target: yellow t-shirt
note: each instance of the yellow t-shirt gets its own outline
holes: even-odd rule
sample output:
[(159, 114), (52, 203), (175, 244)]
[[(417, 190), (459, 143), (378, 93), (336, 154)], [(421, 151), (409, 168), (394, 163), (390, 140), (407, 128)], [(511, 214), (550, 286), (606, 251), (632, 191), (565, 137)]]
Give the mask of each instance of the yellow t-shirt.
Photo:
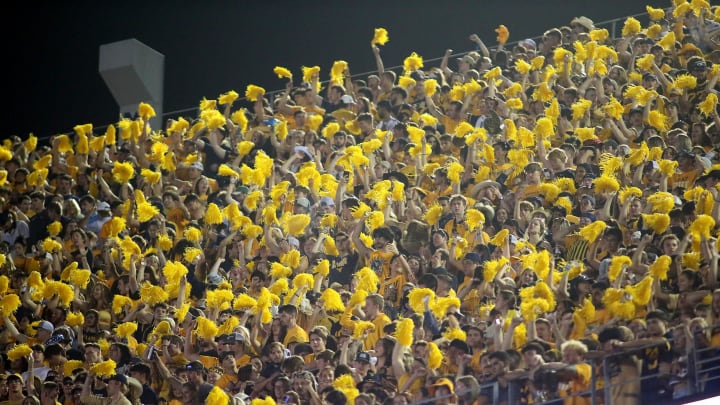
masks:
[(578, 376), (568, 382), (558, 384), (558, 392), (561, 397), (568, 397), (564, 402), (565, 405), (590, 405), (590, 397), (576, 396), (572, 396), (574, 395), (582, 393), (588, 390), (590, 385), (592, 369), (590, 365), (585, 363), (579, 363), (575, 365), (578, 375)]
[(288, 329), (283, 343), (286, 348), (289, 344), (293, 342), (300, 343), (309, 343), (309, 337), (306, 331), (299, 326), (298, 324), (293, 327)]

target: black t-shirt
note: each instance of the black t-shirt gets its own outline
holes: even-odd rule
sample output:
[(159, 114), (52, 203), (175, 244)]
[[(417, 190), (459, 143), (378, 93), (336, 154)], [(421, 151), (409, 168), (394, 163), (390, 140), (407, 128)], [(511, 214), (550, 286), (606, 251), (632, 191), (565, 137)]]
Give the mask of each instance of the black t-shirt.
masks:
[(330, 263), (329, 282), (331, 283), (336, 282), (342, 285), (350, 285), (350, 283), (354, 274), (357, 270), (359, 260), (359, 256), (358, 252), (353, 252), (345, 256), (336, 256), (330, 257)]
[(155, 391), (147, 384), (143, 384), (143, 389), (142, 393), (140, 397), (140, 403), (144, 405), (151, 405), (159, 403), (159, 397)]

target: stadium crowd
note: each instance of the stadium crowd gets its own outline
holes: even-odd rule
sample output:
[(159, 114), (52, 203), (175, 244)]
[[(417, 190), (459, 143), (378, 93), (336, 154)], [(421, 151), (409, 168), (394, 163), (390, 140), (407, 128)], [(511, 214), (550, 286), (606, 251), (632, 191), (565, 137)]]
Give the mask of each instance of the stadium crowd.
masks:
[(247, 86), (248, 109), (236, 107), (240, 96), (233, 90), (200, 104), (198, 116), (168, 120), (164, 128), (150, 128), (153, 107), (141, 102), (136, 115), (109, 126), (103, 135), (86, 123), (40, 147), (35, 137), (7, 139), (0, 149), (0, 223), (2, 227), (0, 298), (2, 358), (0, 404), (217, 404), (358, 405), (423, 403), (472, 405), (538, 403), (555, 399), (564, 404), (665, 404), (699, 391), (717, 391), (718, 370), (691, 372), (698, 350), (720, 346), (720, 291), (718, 287), (720, 186), (720, 118), (717, 107), (720, 73), (720, 7), (679, 0), (666, 9), (648, 8), (647, 27), (631, 16), (615, 38), (584, 15), (544, 33), (540, 40), (525, 39), (507, 47), (508, 28), (498, 26), (498, 45), (491, 49), (475, 34), (468, 38), (475, 48), (455, 60), (450, 49), (437, 67), (426, 67), (417, 53), (406, 57), (401, 71), (385, 70), (380, 50), (389, 34), (378, 28), (371, 48), (379, 71), (367, 77), (352, 77), (347, 62), (335, 61), (328, 82), (321, 82), (320, 67), (304, 67), (301, 80), (280, 65), (274, 72), (287, 83), (284, 91), (272, 96), (259, 86)]

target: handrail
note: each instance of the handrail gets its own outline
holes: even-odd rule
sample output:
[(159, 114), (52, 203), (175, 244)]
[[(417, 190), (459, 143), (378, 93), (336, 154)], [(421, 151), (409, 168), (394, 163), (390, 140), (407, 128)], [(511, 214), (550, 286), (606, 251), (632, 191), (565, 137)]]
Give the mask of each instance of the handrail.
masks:
[[(647, 12), (630, 15), (616, 18), (600, 22), (594, 24), (596, 28), (607, 28), (611, 38), (616, 38), (617, 23), (633, 16), (633, 18), (647, 16)], [(195, 111), (196, 113), (199, 107), (189, 107), (167, 112), (163, 112), (160, 116), (162, 122), (166, 121), (167, 117), (176, 116)], [(351, 74), (351, 78), (365, 77), (378, 72), (375, 70), (371, 70), (366, 72)], [(284, 92), (283, 88), (266, 92), (267, 97), (274, 97)], [(424, 59), (424, 62), (431, 63), (441, 61), (444, 57), (435, 57), (437, 58)], [(472, 52), (472, 50), (452, 54), (449, 56), (456, 57), (460, 57)], [(114, 125), (114, 123), (94, 127), (95, 129), (104, 130), (110, 125)], [(54, 135), (39, 136), (38, 141), (45, 141)], [(402, 69), (403, 65), (398, 65), (388, 68), (384, 70), (395, 70)], [(507, 43), (506, 45), (516, 45), (523, 40), (518, 40)], [(528, 38), (536, 41), (543, 36), (536, 36)], [(246, 97), (242, 96), (236, 101), (246, 101)], [(73, 131), (67, 131), (65, 135), (72, 135)], [(329, 80), (320, 82), (322, 84), (328, 84)], [(490, 47), (494, 50), (498, 47)]]
[[(608, 363), (609, 359), (640, 351), (657, 346), (656, 342), (620, 352), (607, 354), (587, 361), (591, 368), (591, 381), (589, 390), (575, 393), (570, 396), (553, 398), (536, 404), (544, 405), (562, 403), (568, 398), (576, 396), (591, 397), (591, 404), (601, 404), (599, 394), (603, 394), (603, 405), (611, 405), (611, 389), (615, 387), (659, 377), (660, 373), (643, 376), (630, 380), (624, 380), (616, 384), (611, 384)], [(697, 348), (697, 342), (695, 338), (692, 342), (685, 342), (692, 345), (692, 351), (685, 353), (697, 358), (695, 362), (688, 355), (688, 373), (687, 378), (690, 391), (687, 396), (693, 396), (704, 393), (705, 389), (709, 386), (708, 382), (720, 380), (720, 346), (703, 348)], [(480, 387), (457, 392), (453, 394), (439, 397), (427, 398), (413, 403), (413, 405), (421, 405), (456, 396), (461, 397), (466, 394), (483, 392), (492, 386), (493, 392), (492, 403), (497, 404), (499, 400), (499, 386), (497, 382), (481, 384)], [(522, 379), (508, 381), (508, 403), (513, 404), (512, 397), (515, 387)], [(598, 365), (603, 365), (603, 388), (597, 389)], [(716, 356), (706, 357), (704, 354), (710, 352), (717, 352)], [(707, 326), (704, 330), (711, 330), (720, 325)], [(718, 366), (708, 367), (701, 367), (714, 362)], [(709, 374), (717, 369), (716, 375)], [(668, 340), (672, 347), (673, 339)]]

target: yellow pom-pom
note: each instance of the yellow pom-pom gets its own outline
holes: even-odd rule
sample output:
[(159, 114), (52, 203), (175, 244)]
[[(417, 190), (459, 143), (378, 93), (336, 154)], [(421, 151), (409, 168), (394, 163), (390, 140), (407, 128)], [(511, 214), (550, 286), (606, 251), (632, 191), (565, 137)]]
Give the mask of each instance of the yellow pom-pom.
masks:
[(717, 109), (718, 100), (718, 96), (714, 93), (709, 93), (703, 101), (698, 104), (698, 107), (702, 114), (707, 117)]
[(654, 278), (661, 280), (667, 280), (667, 273), (672, 262), (672, 258), (666, 255), (661, 255), (663, 256), (658, 257), (654, 263), (650, 265), (648, 271), (650, 275)]
[(371, 45), (385, 45), (389, 40), (388, 31), (384, 28), (375, 28), (374, 31), (374, 35), (372, 40), (371, 41)]
[(139, 105), (138, 109), (138, 113), (141, 118), (145, 121), (147, 121), (151, 118), (155, 117), (156, 113), (151, 105), (143, 102), (142, 101)]
[(116, 373), (116, 365), (115, 361), (111, 360), (107, 360), (99, 363), (97, 363), (91, 366), (90, 371), (92, 373), (99, 377), (113, 377)]
[(661, 20), (665, 17), (665, 13), (663, 9), (659, 8), (654, 8), (648, 5), (646, 5), (646, 10), (648, 13), (652, 21), (657, 21)]
[(276, 66), (273, 70), (273, 71), (278, 77), (279, 78), (285, 78), (292, 79), (292, 75), (291, 71), (284, 67), (278, 66)]
[(396, 327), (396, 331), (395, 335), (397, 339), (398, 344), (406, 347), (410, 347), (413, 342), (413, 334), (415, 326), (411, 318), (404, 318), (399, 321)]
[(183, 257), (186, 262), (189, 263), (194, 263), (198, 258), (199, 257), (203, 255), (203, 251), (198, 248), (190, 247), (185, 249)]
[(364, 267), (357, 272), (356, 272), (355, 276), (358, 280), (357, 288), (361, 289), (370, 293), (374, 293), (378, 291), (378, 286), (380, 281), (376, 272), (368, 267)]
[(438, 83), (437, 80), (433, 79), (427, 79), (429, 80), (425, 80), (424, 85), (425, 94), (430, 97), (432, 97), (436, 92), (438, 87)]
[(345, 311), (346, 308), (339, 293), (332, 288), (328, 288), (323, 291), (320, 299), (322, 300), (323, 306), (327, 312), (336, 312), (340, 313)]
[(608, 192), (614, 192), (619, 191), (620, 185), (617, 179), (611, 176), (604, 174), (594, 180), (594, 188), (595, 192), (600, 194)]
[(626, 18), (626, 20), (622, 29), (622, 33), (623, 37), (631, 36), (639, 33), (641, 29), (641, 25), (639, 21), (633, 17)]
[(412, 72), (417, 70), (423, 68), (423, 58), (413, 51), (410, 56), (406, 57), (403, 63), (404, 69), (406, 73)]
[(694, 89), (697, 85), (697, 79), (695, 76), (688, 74), (681, 74), (683, 75), (678, 75), (675, 79), (673, 83), (675, 88), (684, 89)]
[(47, 228), (48, 234), (51, 236), (58, 236), (59, 234), (62, 230), (62, 225), (59, 221), (55, 221), (48, 225)]
[(415, 288), (408, 293), (408, 305), (417, 313), (421, 314), (425, 312), (425, 305), (424, 301), (427, 296), (428, 303), (428, 307), (431, 307), (435, 299), (435, 295), (434, 291), (428, 288)]
[(135, 176), (135, 171), (132, 163), (128, 162), (122, 162), (116, 161), (112, 170), (113, 177), (115, 181), (121, 184), (127, 183)]
[(202, 240), (202, 231), (199, 229), (195, 227), (189, 227), (185, 229), (184, 234), (185, 239), (186, 239), (192, 242), (198, 242)]
[(579, 235), (590, 243), (594, 243), (601, 234), (606, 229), (607, 225), (604, 221), (596, 221), (584, 227), (579, 230)]
[(213, 340), (217, 334), (218, 330), (218, 326), (211, 320), (202, 316), (197, 318), (197, 331), (198, 337), (202, 338), (206, 340)]
[(437, 369), (441, 365), (443, 360), (443, 356), (442, 352), (434, 342), (428, 342), (428, 361), (427, 368), (433, 370)]
[(236, 92), (232, 90), (231, 90), (226, 93), (223, 94), (219, 97), (218, 102), (221, 105), (229, 105), (233, 104), (233, 102), (239, 98), (239, 94)]
[(17, 345), (7, 351), (7, 356), (9, 360), (14, 361), (23, 358), (29, 357), (32, 353), (31, 347), (24, 343)]
[(261, 87), (254, 85), (251, 84), (247, 86), (246, 90), (245, 95), (248, 100), (252, 102), (255, 102), (265, 94), (265, 90)]
[(509, 32), (508, 28), (504, 25), (500, 24), (495, 30), (496, 33), (498, 34), (496, 39), (499, 44), (505, 44), (507, 41), (509, 37)]
[(611, 282), (615, 280), (620, 274), (623, 269), (632, 265), (632, 260), (630, 257), (622, 255), (617, 255), (612, 258), (608, 271), (608, 277)]
[(353, 333), (353, 338), (358, 339), (362, 337), (364, 333), (369, 332), (375, 330), (375, 326), (374, 323), (367, 321), (361, 321), (356, 321)]
[(465, 341), (467, 337), (466, 332), (465, 333), (462, 329), (456, 328), (448, 328), (442, 335), (443, 338), (450, 341), (457, 339), (464, 341)]
[(443, 207), (438, 204), (434, 204), (430, 207), (429, 207), (423, 218), (428, 224), (432, 226), (436, 225), (439, 221), (440, 216), (441, 216), (443, 211)]

